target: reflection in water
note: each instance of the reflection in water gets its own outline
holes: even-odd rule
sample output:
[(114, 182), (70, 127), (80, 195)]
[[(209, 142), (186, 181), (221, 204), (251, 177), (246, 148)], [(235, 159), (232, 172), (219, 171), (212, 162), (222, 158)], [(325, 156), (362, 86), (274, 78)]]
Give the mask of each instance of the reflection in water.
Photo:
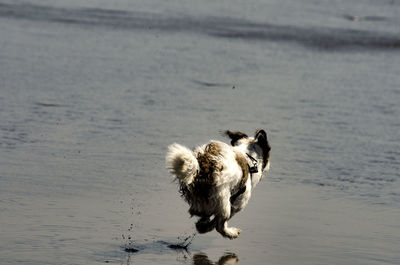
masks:
[[(239, 259), (235, 253), (226, 253), (222, 256), (220, 257), (218, 261), (215, 262), (210, 260), (206, 254), (202, 252), (197, 253), (192, 256), (190, 252), (186, 250), (181, 250), (176, 252), (178, 255), (176, 260), (181, 262), (185, 264), (189, 263), (191, 260), (193, 265), (231, 265), (238, 264)], [(124, 261), (120, 264), (127, 265), (136, 264), (134, 257), (135, 255), (139, 255), (135, 252), (127, 252), (127, 256), (126, 254)], [(160, 254), (162, 253), (157, 253)]]
[(198, 253), (193, 256), (193, 264), (196, 265), (212, 265), (216, 264), (221, 265), (225, 265), (238, 264), (239, 259), (238, 258), (236, 254), (232, 253), (227, 253), (221, 257), (218, 261), (219, 262), (213, 262), (209, 260), (208, 256), (204, 253)]

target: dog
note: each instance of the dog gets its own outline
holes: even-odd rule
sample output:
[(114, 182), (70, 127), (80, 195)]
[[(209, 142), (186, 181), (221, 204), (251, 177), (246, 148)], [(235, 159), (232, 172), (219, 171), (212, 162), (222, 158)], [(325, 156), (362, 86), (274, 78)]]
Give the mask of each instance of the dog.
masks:
[(228, 131), (224, 132), (231, 140), (230, 145), (220, 141), (212, 141), (193, 150), (176, 143), (169, 146), (166, 156), (166, 167), (179, 183), (180, 194), (189, 205), (189, 215), (200, 217), (196, 224), (196, 228), (199, 233), (206, 233), (211, 231), (215, 228), (222, 236), (231, 239), (237, 238), (241, 230), (234, 227), (228, 227), (228, 221), (248, 204), (253, 189), (263, 177), (263, 173), (271, 168), (269, 160), (271, 148), (267, 138), (267, 133), (263, 130), (257, 130), (254, 137), (250, 137), (241, 132)]

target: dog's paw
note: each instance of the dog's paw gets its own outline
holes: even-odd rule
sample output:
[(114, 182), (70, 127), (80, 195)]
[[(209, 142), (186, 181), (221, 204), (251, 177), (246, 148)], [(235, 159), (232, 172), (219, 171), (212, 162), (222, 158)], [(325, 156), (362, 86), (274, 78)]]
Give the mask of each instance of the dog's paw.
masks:
[(224, 236), (230, 239), (234, 239), (238, 237), (241, 231), (239, 228), (231, 227), (230, 228), (226, 228), (224, 232), (224, 233), (223, 237)]
[(200, 219), (196, 224), (196, 228), (199, 233), (202, 234), (212, 231), (215, 227), (215, 221), (214, 219), (210, 221), (208, 218), (206, 219)]

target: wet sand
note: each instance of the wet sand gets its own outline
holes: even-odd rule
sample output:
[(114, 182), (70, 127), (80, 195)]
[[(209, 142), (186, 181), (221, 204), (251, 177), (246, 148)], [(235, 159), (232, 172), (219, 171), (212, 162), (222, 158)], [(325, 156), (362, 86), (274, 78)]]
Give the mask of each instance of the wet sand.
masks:
[[(398, 264), (400, 183), (399, 121), (400, 111), (399, 43), (397, 11), (400, 7), (397, 2), (353, 1), (338, 4), (325, 1), (316, 5), (313, 1), (267, 2), (253, 0), (242, 3), (221, 2), (211, 3), (168, 1), (68, 1), (0, 1), (0, 264), (224, 264)], [(272, 147), (271, 170), (257, 187), (246, 209), (233, 218), (231, 224), (243, 229), (238, 240), (226, 240), (214, 231), (204, 235), (195, 234), (194, 221), (187, 212), (188, 207), (179, 196), (177, 186), (164, 168), (164, 157), (169, 143), (178, 142), (192, 148), (213, 139), (227, 141), (219, 132), (229, 129), (253, 133), (257, 127), (267, 130)]]

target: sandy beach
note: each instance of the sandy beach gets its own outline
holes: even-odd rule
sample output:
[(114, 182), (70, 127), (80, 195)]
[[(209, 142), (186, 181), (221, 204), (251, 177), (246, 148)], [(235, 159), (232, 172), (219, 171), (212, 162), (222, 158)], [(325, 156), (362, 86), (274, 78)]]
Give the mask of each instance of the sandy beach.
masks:
[[(400, 120), (400, 76), (399, 2), (394, 1), (259, 1), (160, 1), (96, 0), (90, 1), (0, 0), (0, 264), (333, 264), (399, 264), (400, 221)], [(256, 188), (247, 208), (229, 222), (243, 230), (238, 239), (226, 240), (215, 231), (202, 235), (196, 234), (186, 203), (180, 198), (177, 185), (165, 168), (164, 161), (168, 145), (175, 142), (193, 148), (212, 139), (230, 142), (220, 134), (226, 129), (239, 130), (251, 134), (258, 128), (266, 129), (271, 145), (271, 170)], [(184, 244), (186, 249), (170, 247)]]

